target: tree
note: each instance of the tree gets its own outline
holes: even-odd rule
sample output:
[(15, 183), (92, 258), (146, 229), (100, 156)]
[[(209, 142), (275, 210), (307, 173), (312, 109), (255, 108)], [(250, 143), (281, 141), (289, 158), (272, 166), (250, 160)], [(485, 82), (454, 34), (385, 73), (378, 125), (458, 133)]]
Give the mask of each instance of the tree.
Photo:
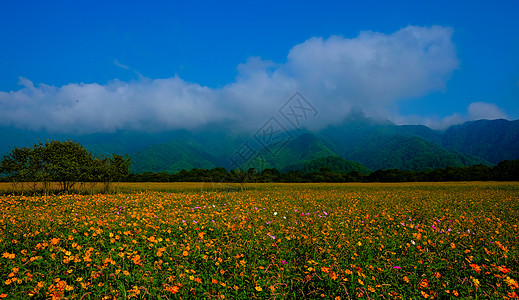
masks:
[(93, 158), (91, 153), (81, 145), (76, 142), (68, 140), (66, 142), (58, 141), (53, 141), (47, 142), (41, 150), (44, 170), (48, 175), (49, 180), (60, 182), (61, 190), (65, 192), (69, 191), (77, 182), (84, 181), (88, 179), (89, 168), (92, 163)]
[(131, 163), (130, 159), (127, 155), (123, 156), (114, 154), (110, 157), (99, 157), (93, 158), (88, 174), (90, 175), (90, 180), (104, 183), (104, 189), (107, 193), (110, 189), (111, 183), (115, 182), (119, 182), (125, 179), (129, 176), (129, 170)]
[(48, 141), (44, 144), (40, 142), (31, 147), (14, 148), (9, 154), (5, 155), (0, 163), (0, 173), (8, 176), (13, 183), (22, 182), (42, 182), (45, 194), (49, 191), (51, 182), (58, 182), (62, 192), (67, 192), (74, 187), (75, 183), (87, 181), (104, 181), (107, 191), (111, 182), (123, 180), (128, 176), (129, 172), (130, 160), (127, 156), (113, 155), (110, 157), (99, 158), (94, 158), (92, 153), (76, 142), (68, 140), (66, 141)]
[(501, 162), (496, 166), (493, 169), (495, 173), (494, 177), (498, 180), (519, 180), (519, 159), (516, 160), (505, 160)]
[(29, 174), (31, 159), (30, 161), (31, 153), (32, 149), (25, 147), (19, 148), (15, 147), (9, 154), (5, 155), (0, 163), (0, 173), (9, 177), (11, 181), (15, 184), (19, 182), (22, 183), (29, 180)]

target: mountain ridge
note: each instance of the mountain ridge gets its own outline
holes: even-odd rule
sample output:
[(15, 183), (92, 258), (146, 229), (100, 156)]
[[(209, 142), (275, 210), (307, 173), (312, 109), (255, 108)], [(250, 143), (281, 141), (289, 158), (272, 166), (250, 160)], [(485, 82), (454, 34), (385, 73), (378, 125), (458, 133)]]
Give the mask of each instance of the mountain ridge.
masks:
[[(503, 160), (511, 160), (519, 158), (519, 120), (511, 121), (502, 119), (472, 121), (450, 127), (443, 131), (435, 130), (423, 125), (397, 125), (389, 121), (380, 121), (360, 116), (355, 116), (337, 125), (329, 126), (315, 133), (304, 129), (289, 132), (291, 137), (274, 155), (266, 149), (256, 149), (262, 160), (248, 161), (258, 168), (276, 168), (280, 170), (292, 170), (308, 168), (310, 162), (329, 157), (340, 157), (346, 161), (360, 163), (365, 170), (390, 169), (415, 170), (420, 171), (451, 166), (456, 167), (480, 164), (491, 166)], [(211, 128), (194, 131), (179, 130), (152, 134), (127, 131), (81, 136), (77, 135), (53, 134), (4, 127), (0, 127), (0, 139), (8, 142), (0, 146), (0, 153), (6, 154), (11, 147), (28, 146), (47, 139), (72, 139), (84, 145), (89, 150), (101, 155), (116, 154), (129, 154), (133, 162), (132, 171), (136, 173), (151, 172), (177, 172), (182, 169), (223, 167), (227, 169), (233, 168), (230, 159), (247, 140), (253, 140), (253, 136), (243, 133), (239, 134), (220, 128)], [(338, 164), (350, 165), (337, 159)]]

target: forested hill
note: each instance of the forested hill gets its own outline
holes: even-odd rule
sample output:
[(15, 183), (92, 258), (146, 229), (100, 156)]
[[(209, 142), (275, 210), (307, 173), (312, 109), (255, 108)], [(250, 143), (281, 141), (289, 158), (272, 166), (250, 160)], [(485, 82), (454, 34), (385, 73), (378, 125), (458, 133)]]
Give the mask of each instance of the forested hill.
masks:
[[(132, 161), (131, 171), (135, 173), (154, 172), (166, 172), (173, 173), (194, 168), (208, 169), (222, 167), (228, 170), (238, 167), (246, 168), (253, 167), (259, 170), (275, 168), (281, 171), (297, 171), (315, 170), (320, 167), (314, 164), (322, 163), (324, 167), (334, 170), (334, 164), (343, 169), (371, 170), (390, 169), (425, 171), (440, 168), (469, 166), (479, 164), (492, 166), (504, 160), (514, 160), (519, 158), (519, 121), (495, 120), (480, 120), (453, 126), (443, 131), (434, 130), (422, 125), (408, 125), (400, 126), (388, 121), (379, 121), (356, 115), (339, 124), (327, 127), (317, 132), (301, 131), (286, 132), (286, 139), (275, 145), (271, 150), (269, 145), (259, 145), (256, 135), (244, 133), (238, 134), (225, 128), (204, 128), (192, 133), (184, 130), (158, 133), (119, 132), (87, 135), (55, 135), (42, 132), (32, 132), (0, 126), (0, 138), (5, 142), (0, 145), (0, 152), (5, 154), (13, 147), (30, 145), (38, 141), (69, 138), (80, 143), (93, 152), (106, 155), (115, 154), (129, 154)], [(244, 150), (252, 145), (254, 149), (248, 149), (251, 155), (242, 165), (235, 166), (233, 158), (245, 154)]]
[(496, 164), (504, 160), (513, 160), (519, 158), (519, 120), (509, 121), (502, 119), (496, 120), (482, 120), (465, 123), (461, 125), (452, 126), (445, 131), (442, 136), (442, 146), (447, 149), (469, 154), (483, 158), (492, 163)]

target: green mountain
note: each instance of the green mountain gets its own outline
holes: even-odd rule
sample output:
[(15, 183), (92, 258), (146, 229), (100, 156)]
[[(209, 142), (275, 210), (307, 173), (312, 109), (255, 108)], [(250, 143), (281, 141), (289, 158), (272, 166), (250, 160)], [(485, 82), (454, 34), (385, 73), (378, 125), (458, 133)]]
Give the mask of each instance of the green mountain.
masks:
[(480, 158), (466, 154), (446, 150), (440, 146), (416, 136), (389, 135), (384, 137), (380, 136), (376, 136), (359, 142), (344, 156), (347, 159), (360, 162), (369, 168), (374, 169), (395, 169), (420, 171), (448, 167), (448, 166), (457, 167), (468, 166), (476, 164), (489, 164), (488, 162)]
[(453, 149), (445, 149), (442, 145), (444, 137), (444, 133), (440, 131), (435, 131), (423, 125), (409, 125), (399, 126), (387, 121), (379, 121), (359, 116), (355, 116), (341, 124), (324, 129), (319, 134), (329, 147), (345, 159), (359, 162), (372, 170), (383, 169), (426, 170), (451, 166), (459, 167), (479, 164), (492, 165), (489, 161), (471, 154)]
[(218, 166), (213, 163), (214, 158), (204, 151), (201, 148), (195, 141), (178, 140), (174, 140), (167, 143), (156, 144), (136, 153), (131, 156), (132, 164), (131, 171), (136, 173), (153, 172), (167, 172), (174, 173), (184, 169), (189, 170), (196, 168), (211, 169)]
[(230, 168), (230, 163), (229, 158), (232, 152), (236, 150), (240, 145), (244, 138), (239, 135), (230, 136), (218, 131), (202, 131), (204, 132), (178, 134), (176, 138), (165, 143), (154, 144), (142, 150), (130, 155), (132, 162), (132, 171), (136, 173), (151, 172), (168, 172), (173, 173), (183, 170), (190, 170), (194, 168), (205, 169), (210, 169), (218, 167)]
[[(298, 170), (306, 172), (318, 171), (321, 166), (334, 170), (355, 170), (362, 172), (368, 168), (372, 170), (383, 169), (426, 170), (450, 166), (457, 167), (477, 164), (492, 165), (506, 159), (514, 160), (519, 158), (519, 121), (495, 120), (481, 120), (450, 127), (444, 131), (433, 130), (423, 125), (408, 125), (400, 126), (388, 121), (381, 121), (367, 118), (361, 114), (356, 114), (337, 125), (327, 127), (318, 132), (291, 132), (291, 139), (274, 152), (270, 152), (257, 146), (254, 153), (260, 155), (249, 164), (241, 166), (246, 169), (250, 165), (258, 170), (269, 168), (275, 168), (281, 171)], [(78, 142), (94, 153), (103, 155), (118, 154), (129, 154), (132, 160), (132, 171), (137, 173), (148, 172), (177, 172), (183, 169), (223, 167), (227, 169), (235, 168), (231, 160), (248, 140), (255, 144), (254, 135), (245, 133), (237, 134), (224, 127), (210, 126), (206, 128), (190, 132), (183, 130), (155, 133), (123, 131), (112, 133), (81, 135), (51, 134), (39, 131), (26, 131), (9, 127), (0, 127), (0, 154), (5, 154), (13, 147), (26, 146), (49, 139), (60, 140), (71, 139)]]
[(452, 126), (443, 133), (442, 146), (448, 149), (466, 153), (483, 158), (492, 163), (496, 164), (504, 160), (514, 160), (519, 158), (519, 120), (513, 121), (509, 121), (502, 119), (496, 120), (481, 120), (465, 123), (460, 125)]
[(372, 172), (363, 165), (357, 162), (347, 160), (338, 156), (328, 156), (314, 159), (308, 162), (300, 162), (294, 165), (289, 166), (283, 169), (282, 172), (295, 171), (300, 171), (306, 174), (314, 172), (319, 172), (323, 168), (329, 169), (333, 172), (337, 173), (341, 173), (358, 172), (364, 174), (368, 174)]
[(332, 156), (336, 156), (338, 155), (331, 150), (321, 141), (315, 136), (309, 133), (303, 133), (302, 135), (298, 136), (291, 140), (284, 146), (274, 153), (271, 153), (266, 150), (260, 151), (260, 154), (257, 160), (249, 164), (253, 166), (258, 166), (263, 169), (270, 168), (275, 168), (279, 170), (283, 170), (290, 166), (303, 163), (309, 162), (315, 159)]

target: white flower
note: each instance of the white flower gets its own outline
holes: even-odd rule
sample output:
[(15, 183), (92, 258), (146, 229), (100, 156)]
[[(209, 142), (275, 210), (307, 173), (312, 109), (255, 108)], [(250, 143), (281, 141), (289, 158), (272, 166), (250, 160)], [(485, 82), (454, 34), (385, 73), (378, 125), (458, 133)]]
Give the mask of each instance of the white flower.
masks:
[(278, 213), (276, 212), (274, 212), (274, 216), (277, 216)]
[(413, 240), (411, 240), (411, 242), (414, 246), (415, 245), (415, 241)]

